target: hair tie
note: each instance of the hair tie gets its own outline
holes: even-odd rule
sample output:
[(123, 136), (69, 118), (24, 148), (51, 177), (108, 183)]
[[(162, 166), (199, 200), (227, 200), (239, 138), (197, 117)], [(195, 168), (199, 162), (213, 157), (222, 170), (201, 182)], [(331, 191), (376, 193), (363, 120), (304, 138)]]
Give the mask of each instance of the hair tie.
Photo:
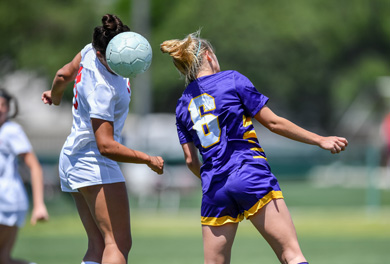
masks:
[(199, 41), (198, 49), (196, 55), (196, 57), (198, 57), (201, 47), (201, 41)]

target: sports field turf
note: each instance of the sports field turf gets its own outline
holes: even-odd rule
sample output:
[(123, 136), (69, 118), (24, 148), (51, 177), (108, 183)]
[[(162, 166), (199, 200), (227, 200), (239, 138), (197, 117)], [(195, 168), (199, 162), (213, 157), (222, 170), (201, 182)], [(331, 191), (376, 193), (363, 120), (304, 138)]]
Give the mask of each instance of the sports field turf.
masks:
[[(300, 243), (303, 251), (310, 263), (377, 264), (389, 263), (390, 255), (390, 191), (381, 191), (381, 207), (369, 209), (365, 205), (365, 190), (359, 189), (346, 189), (330, 188), (324, 189), (310, 188), (305, 184), (281, 184), (285, 185), (284, 193), (296, 226)], [(134, 244), (129, 259), (129, 263), (153, 264), (158, 263), (182, 264), (203, 263), (201, 232), (197, 208), (186, 209), (182, 208), (177, 212), (135, 209), (131, 211), (132, 228)], [(48, 203), (51, 214), (50, 222), (33, 227), (28, 224), (21, 230), (14, 253), (15, 256), (26, 258), (39, 264), (61, 264), (80, 263), (86, 247), (86, 240), (84, 231), (71, 202), (62, 199)], [(232, 263), (278, 263), (271, 249), (247, 220), (240, 224), (232, 254)]]

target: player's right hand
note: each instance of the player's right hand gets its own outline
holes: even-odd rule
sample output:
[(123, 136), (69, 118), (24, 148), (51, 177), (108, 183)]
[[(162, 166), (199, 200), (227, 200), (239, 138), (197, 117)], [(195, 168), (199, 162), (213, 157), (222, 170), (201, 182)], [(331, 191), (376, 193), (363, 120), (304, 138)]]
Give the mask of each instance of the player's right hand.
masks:
[(43, 203), (42, 205), (34, 206), (31, 215), (31, 221), (30, 221), (33, 226), (38, 222), (36, 221), (48, 221), (49, 219), (49, 215), (47, 211), (46, 207)]
[(320, 142), (319, 146), (324, 149), (327, 150), (328, 150), (333, 154), (335, 154), (340, 153), (340, 152), (345, 150), (348, 145), (348, 140), (342, 137), (331, 136), (329, 137), (324, 137), (322, 141)]
[(50, 90), (43, 92), (41, 98), (41, 99), (45, 105), (46, 104), (52, 105), (51, 92), (51, 90)]
[(158, 174), (162, 174), (163, 173), (164, 161), (161, 156), (151, 156), (151, 159), (149, 164), (148, 165), (152, 170)]

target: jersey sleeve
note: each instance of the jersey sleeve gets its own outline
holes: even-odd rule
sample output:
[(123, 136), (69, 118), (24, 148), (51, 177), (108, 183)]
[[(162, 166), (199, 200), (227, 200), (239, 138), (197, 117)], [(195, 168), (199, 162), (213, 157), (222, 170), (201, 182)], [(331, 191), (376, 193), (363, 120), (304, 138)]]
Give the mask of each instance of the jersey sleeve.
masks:
[(18, 125), (17, 125), (15, 126), (14, 126), (11, 132), (8, 136), (8, 141), (11, 147), (11, 148), (15, 155), (19, 155), (24, 153), (28, 153), (32, 151), (32, 147), (29, 140), (28, 139), (22, 128)]
[(192, 142), (193, 140), (190, 134), (186, 128), (178, 118), (176, 118), (176, 120), (177, 132), (180, 144), (186, 144), (184, 143)]
[(115, 94), (114, 90), (109, 87), (105, 85), (98, 85), (90, 95), (88, 95), (87, 99), (89, 106), (89, 113), (91, 118), (96, 118), (114, 122), (115, 102), (114, 100)]
[(254, 117), (260, 110), (268, 102), (269, 98), (259, 92), (249, 79), (243, 75), (237, 72), (234, 73), (235, 85), (236, 89), (239, 96), (243, 104), (245, 111), (248, 116)]

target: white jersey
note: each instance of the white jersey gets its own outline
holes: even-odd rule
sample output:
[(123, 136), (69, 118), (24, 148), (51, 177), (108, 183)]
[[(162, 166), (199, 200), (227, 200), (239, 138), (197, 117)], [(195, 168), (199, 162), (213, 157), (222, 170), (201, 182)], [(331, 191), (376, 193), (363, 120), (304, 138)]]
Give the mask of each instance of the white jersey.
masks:
[(114, 139), (119, 142), (124, 123), (128, 113), (131, 93), (129, 79), (110, 73), (102, 63), (97, 59), (96, 54), (91, 44), (88, 44), (81, 52), (82, 57), (78, 74), (75, 81), (74, 90), (73, 106), (72, 110), (73, 114), (73, 123), (71, 133), (64, 144), (63, 151), (66, 155), (84, 155), (93, 156), (100, 155), (96, 142), (91, 122), (91, 118), (95, 118), (114, 122)]
[(28, 198), (21, 178), (18, 172), (18, 162), (17, 158), (19, 154), (27, 153), (32, 151), (31, 145), (21, 126), (18, 124), (7, 120), (0, 128), (0, 211), (5, 212), (23, 211), (28, 209)]

